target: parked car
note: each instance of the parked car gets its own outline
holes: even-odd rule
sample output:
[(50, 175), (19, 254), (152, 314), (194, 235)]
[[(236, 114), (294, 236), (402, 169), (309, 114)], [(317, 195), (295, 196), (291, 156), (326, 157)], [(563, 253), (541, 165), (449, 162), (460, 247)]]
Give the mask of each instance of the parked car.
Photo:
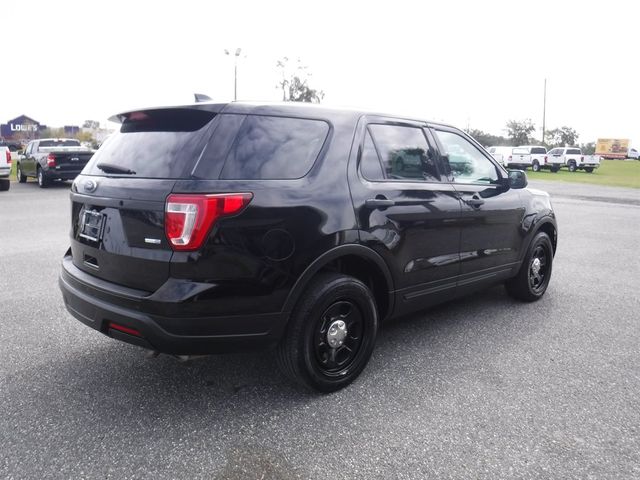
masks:
[(372, 353), (380, 323), (503, 282), (511, 296), (528, 302), (541, 299), (549, 284), (557, 239), (556, 219), (547, 193), (528, 189), (524, 171), (507, 172), (473, 139), (455, 127), (412, 119), (302, 104), (254, 104), (234, 102), (227, 104), (208, 103), (125, 112), (111, 119), (121, 123), (120, 131), (104, 143), (71, 186), (71, 246), (63, 258), (59, 283), (67, 310), (78, 320), (108, 336), (157, 352), (185, 356), (274, 347), (282, 372), (305, 387), (328, 393), (348, 385), (361, 373)]
[(0, 191), (6, 191), (10, 189), (10, 182), (9, 178), (12, 164), (12, 159), (10, 149), (6, 146), (0, 146)]
[(533, 146), (527, 145), (518, 147), (518, 149), (523, 149), (524, 152), (529, 155), (529, 164), (531, 167), (532, 171), (536, 172), (542, 169), (548, 169), (552, 168), (548, 164), (548, 157), (546, 147), (542, 146)]
[(93, 150), (81, 146), (79, 140), (62, 138), (44, 138), (29, 142), (23, 155), (19, 157), (16, 168), (16, 177), (20, 183), (26, 182), (28, 177), (36, 177), (39, 186), (43, 188), (49, 185), (52, 180), (73, 180), (82, 170), (93, 155)]
[(627, 158), (632, 159), (640, 159), (640, 153), (637, 149), (633, 148), (629, 148), (627, 155)]
[(487, 150), (501, 165), (506, 167), (509, 162), (513, 152), (513, 146), (490, 146)]
[(557, 172), (560, 168), (565, 167), (571, 172), (575, 172), (577, 170), (584, 170), (589, 173), (591, 173), (600, 166), (600, 155), (583, 155), (581, 149), (576, 147), (558, 147), (548, 151), (548, 156), (551, 166), (551, 172)]

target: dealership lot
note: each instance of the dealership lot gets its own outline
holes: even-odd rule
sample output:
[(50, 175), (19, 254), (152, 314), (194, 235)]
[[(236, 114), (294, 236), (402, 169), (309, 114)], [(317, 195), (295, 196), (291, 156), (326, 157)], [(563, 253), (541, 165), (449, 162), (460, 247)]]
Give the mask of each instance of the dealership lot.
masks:
[(69, 223), (68, 184), (41, 190), (34, 183), (14, 184), (0, 199), (0, 478), (425, 478), (429, 476), (447, 478), (628, 478), (640, 476), (640, 332), (638, 321), (640, 273), (640, 197), (637, 190), (532, 182), (533, 186), (551, 190), (561, 233), (552, 281), (546, 296), (536, 304), (522, 304), (508, 298), (500, 287), (388, 325), (383, 330), (370, 365), (353, 386), (327, 397), (299, 392), (282, 379), (269, 352), (211, 357), (184, 364), (165, 356), (149, 360), (140, 349), (114, 341), (80, 324), (65, 311), (57, 285), (58, 264), (66, 248)]

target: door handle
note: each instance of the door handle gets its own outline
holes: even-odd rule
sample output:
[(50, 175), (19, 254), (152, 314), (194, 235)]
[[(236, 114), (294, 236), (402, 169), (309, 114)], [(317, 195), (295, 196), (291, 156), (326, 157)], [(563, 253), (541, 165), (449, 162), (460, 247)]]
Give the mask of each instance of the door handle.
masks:
[(389, 199), (383, 198), (374, 198), (370, 199), (366, 199), (365, 204), (367, 207), (373, 208), (390, 207), (395, 205), (395, 201)]
[(482, 199), (477, 197), (472, 197), (464, 202), (471, 206), (476, 207), (483, 205), (486, 202)]

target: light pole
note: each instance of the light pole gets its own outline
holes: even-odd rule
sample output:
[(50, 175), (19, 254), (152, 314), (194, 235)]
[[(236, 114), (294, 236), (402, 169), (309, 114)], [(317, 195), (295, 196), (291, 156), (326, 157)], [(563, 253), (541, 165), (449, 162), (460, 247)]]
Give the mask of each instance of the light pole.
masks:
[[(234, 55), (235, 56), (234, 61), (234, 101), (237, 100), (237, 61), (239, 56), (241, 52), (241, 48), (237, 48)], [(226, 48), (224, 51), (226, 55), (231, 55), (229, 51)]]

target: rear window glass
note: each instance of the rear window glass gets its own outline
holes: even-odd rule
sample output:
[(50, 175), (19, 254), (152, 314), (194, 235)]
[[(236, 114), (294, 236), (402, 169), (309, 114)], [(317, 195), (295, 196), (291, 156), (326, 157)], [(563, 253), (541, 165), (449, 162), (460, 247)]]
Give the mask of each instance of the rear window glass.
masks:
[(531, 153), (534, 154), (543, 154), (547, 153), (545, 148), (541, 147), (535, 147), (531, 148)]
[(518, 155), (524, 155), (529, 153), (527, 148), (513, 148), (512, 153)]
[(38, 148), (49, 147), (80, 147), (80, 142), (76, 140), (40, 140)]
[(183, 178), (188, 177), (193, 167), (203, 151), (215, 113), (201, 110), (187, 109), (165, 109), (131, 113), (122, 125), (120, 132), (110, 137), (95, 154), (83, 172), (90, 175), (104, 175), (106, 171), (99, 167), (109, 166), (109, 173), (113, 174), (119, 170), (128, 171), (127, 176), (151, 178)]
[(328, 135), (329, 127), (325, 121), (282, 117), (248, 115), (245, 120), (227, 156), (220, 178), (225, 179), (293, 179), (300, 178), (307, 174), (313, 165)]
[(576, 155), (580, 155), (581, 153), (580, 149), (568, 149), (567, 152), (567, 154)]

